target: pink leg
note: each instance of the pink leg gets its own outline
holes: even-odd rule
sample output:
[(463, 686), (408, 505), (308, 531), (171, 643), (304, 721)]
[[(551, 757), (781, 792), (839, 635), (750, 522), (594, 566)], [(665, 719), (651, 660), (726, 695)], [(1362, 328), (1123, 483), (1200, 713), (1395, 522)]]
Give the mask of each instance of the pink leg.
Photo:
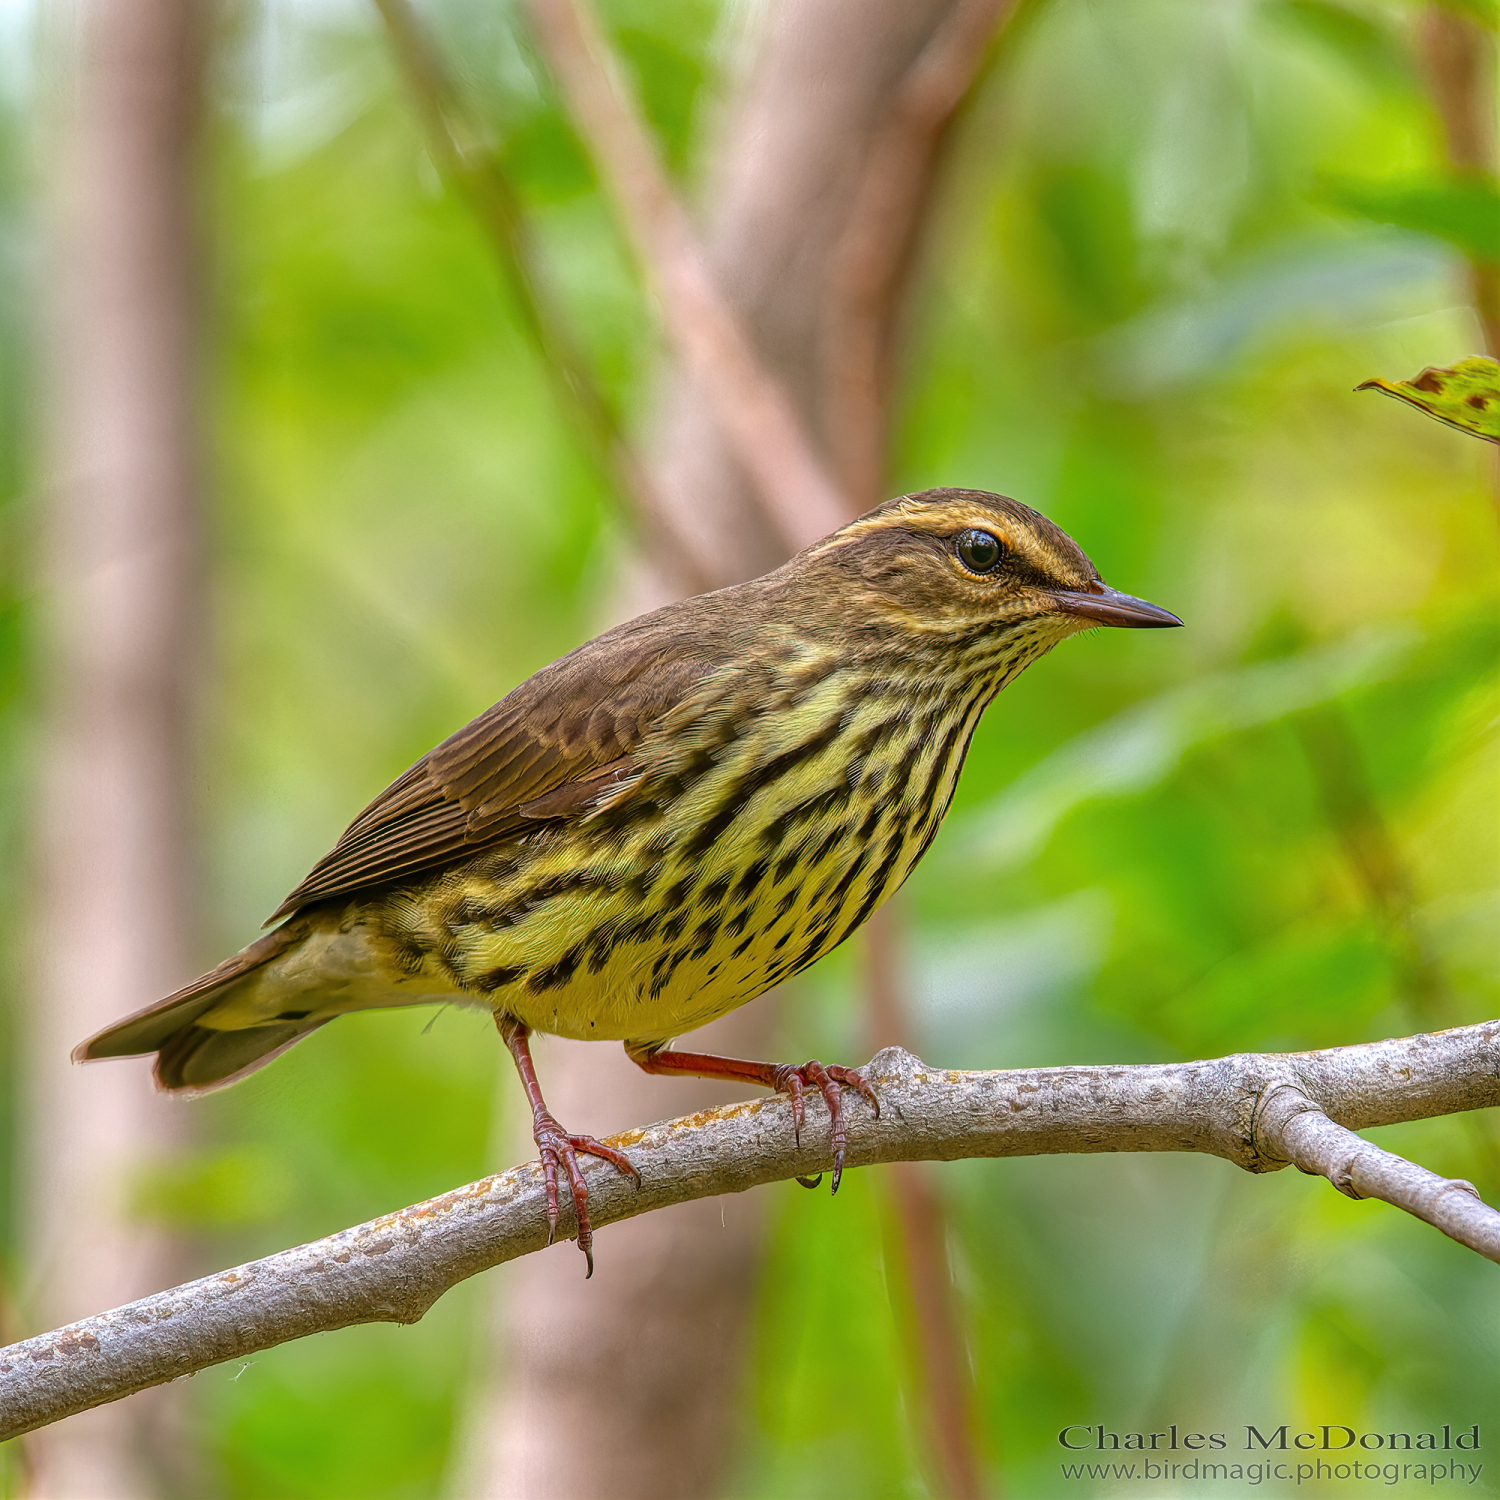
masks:
[(558, 1168), (561, 1164), (567, 1175), (573, 1199), (577, 1224), (577, 1242), (587, 1259), (586, 1279), (593, 1274), (592, 1229), (587, 1210), (588, 1191), (576, 1156), (579, 1151), (603, 1158), (634, 1178), (638, 1189), (641, 1182), (639, 1172), (623, 1153), (588, 1136), (568, 1134), (547, 1110), (529, 1051), (530, 1028), (508, 1016), (496, 1014), (496, 1025), (514, 1060), (533, 1112), (533, 1134), (540, 1153), (547, 1195), (548, 1244), (554, 1240), (559, 1218)]
[[(837, 1192), (844, 1164), (847, 1142), (841, 1085), (852, 1088), (869, 1103), (879, 1118), (879, 1102), (874, 1090), (858, 1070), (836, 1065), (826, 1066), (813, 1059), (798, 1067), (625, 1043), (628, 1056), (647, 1073), (687, 1075), (755, 1083), (790, 1095), (795, 1133), (798, 1143), (804, 1121), (803, 1086), (817, 1087), (828, 1105), (832, 1126), (833, 1168), (831, 1190)], [(806, 1187), (816, 1186), (819, 1178), (797, 1178)]]

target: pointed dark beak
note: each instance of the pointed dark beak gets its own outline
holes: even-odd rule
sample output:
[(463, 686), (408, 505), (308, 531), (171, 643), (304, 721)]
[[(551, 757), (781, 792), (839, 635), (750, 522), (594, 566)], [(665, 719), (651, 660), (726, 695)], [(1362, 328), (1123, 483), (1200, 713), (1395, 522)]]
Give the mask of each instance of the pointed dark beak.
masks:
[(1098, 592), (1069, 591), (1055, 590), (1050, 593), (1059, 611), (1081, 617), (1104, 625), (1132, 628), (1165, 628), (1182, 626), (1183, 622), (1170, 612), (1146, 601), (1123, 593), (1101, 584)]

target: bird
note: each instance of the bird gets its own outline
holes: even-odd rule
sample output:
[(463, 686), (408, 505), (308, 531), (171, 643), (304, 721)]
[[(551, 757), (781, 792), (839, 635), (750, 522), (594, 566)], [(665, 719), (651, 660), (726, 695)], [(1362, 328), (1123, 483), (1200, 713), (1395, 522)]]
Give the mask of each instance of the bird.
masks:
[(676, 1050), (674, 1040), (772, 989), (842, 943), (902, 884), (938, 834), (980, 715), (1009, 681), (1067, 637), (1097, 626), (1178, 627), (1177, 615), (1109, 587), (1072, 537), (1026, 504), (985, 491), (942, 487), (891, 499), (809, 546), (766, 575), (664, 606), (612, 628), (538, 671), (381, 791), (266, 922), (280, 924), (189, 985), (83, 1041), (75, 1061), (153, 1054), (156, 1086), (176, 1094), (198, 1094), (241, 1079), (329, 1021), (352, 1010), (454, 1002), (489, 1008), (526, 1091), (543, 1173), (550, 1244), (560, 1223), (559, 1173), (572, 1194), (577, 1243), (593, 1273), (592, 1231), (579, 1155), (600, 1157), (641, 1183), (625, 1152), (564, 1128), (547, 1108), (529, 1050), (532, 1033), (618, 1042), (646, 1072), (734, 1079), (788, 1094), (799, 1144), (807, 1089), (819, 1093), (829, 1109), (835, 1193), (846, 1154), (845, 1088), (879, 1112), (878, 1096), (858, 1069), (818, 1063), (783, 1065)]

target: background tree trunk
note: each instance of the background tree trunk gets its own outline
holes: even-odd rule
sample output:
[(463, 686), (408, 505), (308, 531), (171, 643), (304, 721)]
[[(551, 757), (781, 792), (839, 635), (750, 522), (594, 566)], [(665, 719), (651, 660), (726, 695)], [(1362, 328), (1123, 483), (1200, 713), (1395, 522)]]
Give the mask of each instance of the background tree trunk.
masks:
[[(1458, 175), (1493, 183), (1497, 169), (1496, 52), (1493, 32), (1469, 17), (1438, 4), (1428, 4), (1419, 17), (1418, 50), (1433, 105), (1441, 122), (1448, 165)], [(1471, 255), (1470, 260), (1471, 293), (1488, 355), (1500, 358), (1500, 262)]]
[[(747, 1329), (757, 1287), (763, 1201), (756, 1194), (679, 1206), (610, 1228), (599, 1241), (598, 1271), (587, 1288), (571, 1244), (506, 1268), (494, 1277), (495, 1369), (477, 1386), (453, 1494), (509, 1500), (699, 1500), (715, 1492), (738, 1435)], [(748, 327), (765, 362), (790, 390), (807, 426), (833, 460), (823, 313), (861, 175), (895, 89), (954, 4), (949, 0), (855, 8), (834, 0), (779, 7), (759, 38), (720, 127), (709, 170), (704, 234), (718, 284)], [(700, 393), (680, 371), (669, 367), (662, 377), (648, 453), (658, 494), (686, 530), (699, 536), (718, 583), (730, 583), (774, 567), (786, 554)], [(570, 1129), (602, 1133), (732, 1099), (737, 1091), (708, 1081), (654, 1079), (635, 1070), (616, 1048), (546, 1039), (539, 1055), (549, 1102)], [(767, 997), (695, 1035), (695, 1046), (752, 1057), (775, 1054), (775, 997)], [(662, 587), (646, 578), (624, 614), (662, 602)], [(882, 310), (888, 334), (905, 278), (899, 278)], [(528, 1135), (517, 1112), (508, 1150), (524, 1152)]]
[[(202, 8), (190, 0), (86, 0), (51, 11), (49, 71), (57, 106), (48, 141), (51, 262), (44, 286), (46, 488), (39, 543), (43, 703), (33, 841), (36, 873), (27, 1065), (30, 1263), (25, 1315), (38, 1328), (134, 1297), (174, 1278), (170, 1245), (131, 1216), (132, 1181), (179, 1138), (181, 1116), (136, 1068), (75, 1069), (69, 1050), (91, 1031), (165, 993), (193, 973), (192, 697), (201, 633), (193, 285), (195, 278), (194, 146), (200, 98)], [(159, 1440), (174, 1401), (161, 1391), (69, 1420), (31, 1440), (36, 1500), (108, 1500), (157, 1490), (151, 1470), (183, 1444)]]

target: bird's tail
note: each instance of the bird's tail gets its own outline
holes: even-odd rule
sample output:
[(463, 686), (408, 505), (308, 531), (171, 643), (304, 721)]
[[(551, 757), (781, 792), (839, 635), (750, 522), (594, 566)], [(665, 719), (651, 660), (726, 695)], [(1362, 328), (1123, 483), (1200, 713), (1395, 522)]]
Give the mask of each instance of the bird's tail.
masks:
[(296, 919), (260, 938), (183, 989), (95, 1034), (75, 1048), (71, 1056), (75, 1062), (158, 1053), (153, 1074), (159, 1088), (170, 1091), (200, 1093), (228, 1084), (257, 1069), (329, 1018), (288, 1013), (269, 1018), (267, 1023), (228, 1030), (200, 1023), (233, 986), (259, 978), (256, 972), (307, 936), (304, 924)]

